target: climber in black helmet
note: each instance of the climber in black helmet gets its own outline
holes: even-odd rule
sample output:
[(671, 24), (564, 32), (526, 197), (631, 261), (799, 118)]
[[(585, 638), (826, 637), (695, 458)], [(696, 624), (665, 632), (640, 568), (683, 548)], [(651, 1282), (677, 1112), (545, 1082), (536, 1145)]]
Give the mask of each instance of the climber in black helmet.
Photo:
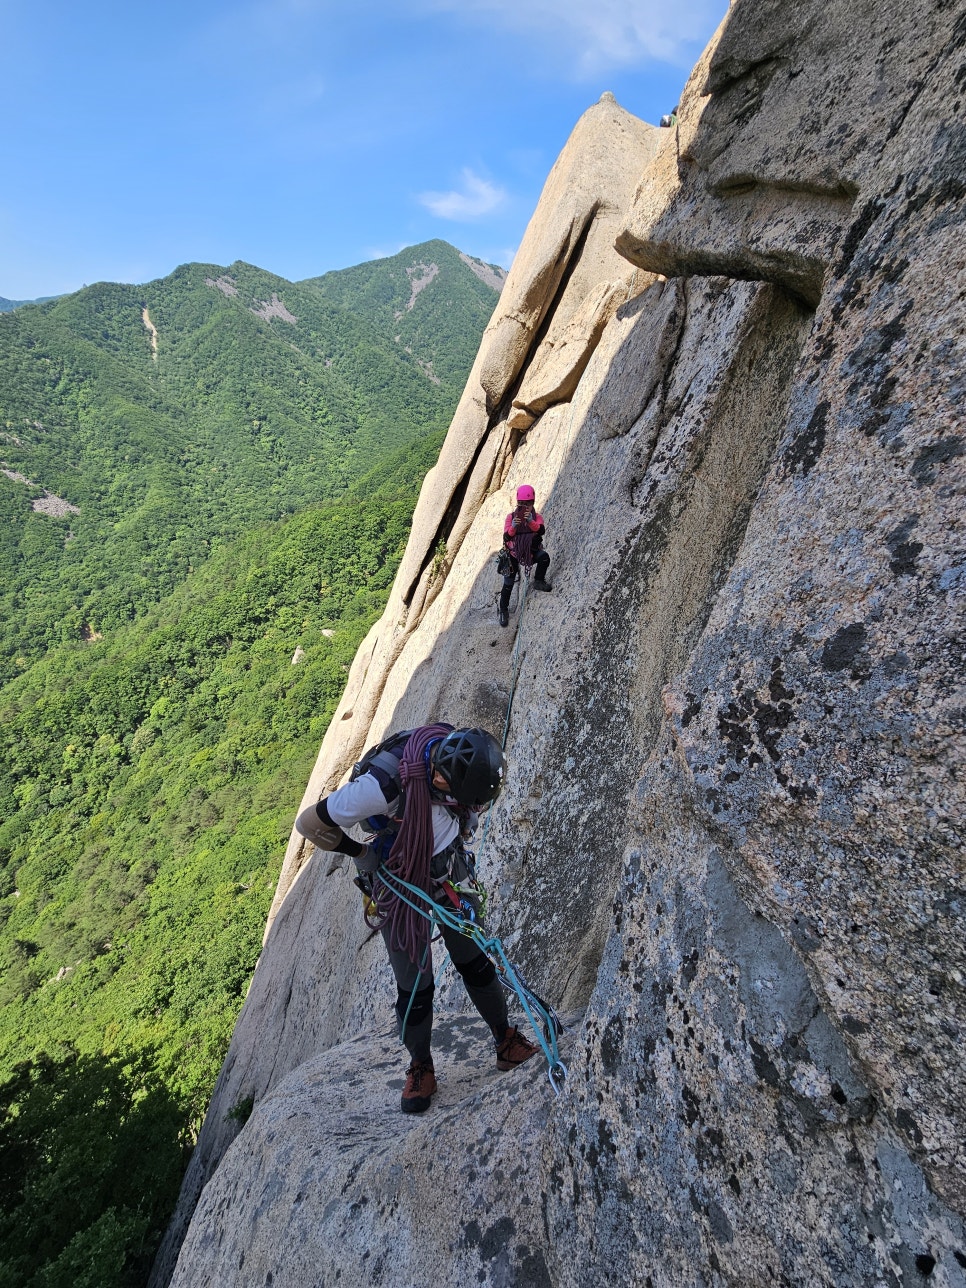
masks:
[(516, 491), (516, 508), (507, 515), (504, 525), (504, 549), (499, 567), (503, 580), (499, 603), (499, 620), (501, 627), (507, 627), (509, 622), (509, 605), (512, 589), (522, 564), (528, 573), (531, 566), (535, 567), (534, 587), (542, 591), (549, 591), (553, 588), (546, 578), (551, 558), (542, 545), (545, 529), (544, 518), (535, 510), (535, 491), (531, 485), (523, 484)]
[[(482, 728), (457, 729), (440, 724), (397, 733), (366, 753), (345, 785), (299, 815), (295, 828), (318, 848), (346, 854), (354, 860), (368, 913), (376, 912), (397, 985), (396, 1016), (411, 1058), (401, 1102), (403, 1113), (425, 1112), (437, 1087), (431, 1051), (434, 980), (429, 921), (392, 893), (374, 874), (382, 865), (445, 906), (447, 898), (466, 899), (479, 918), (479, 902), (471, 892), (455, 892), (471, 875), (463, 842), (476, 828), (479, 810), (497, 798), (506, 767), (500, 743)], [(471, 939), (442, 924), (442, 939), (473, 1003), (493, 1033), (498, 1070), (510, 1070), (536, 1054), (537, 1048), (509, 1023), (505, 995), (492, 964)], [(364, 843), (347, 836), (343, 829), (359, 823), (370, 836)]]

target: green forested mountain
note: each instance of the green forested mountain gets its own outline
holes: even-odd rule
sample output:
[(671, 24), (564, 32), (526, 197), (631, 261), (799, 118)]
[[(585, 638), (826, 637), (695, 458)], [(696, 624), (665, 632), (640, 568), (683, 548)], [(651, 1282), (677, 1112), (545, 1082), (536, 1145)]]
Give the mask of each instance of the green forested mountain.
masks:
[(41, 304), (60, 297), (54, 296), (49, 297), (39, 297), (34, 300), (27, 301), (11, 300), (4, 297), (0, 297), (0, 313), (12, 311), (27, 304), (34, 303)]
[(429, 242), (373, 264), (296, 285), (240, 262), (225, 268), (191, 263), (144, 287), (101, 283), (45, 305), (25, 307), (0, 317), (0, 678), (7, 679), (50, 645), (106, 632), (134, 619), (204, 561), (218, 541), (339, 494), (380, 456), (447, 424), (497, 294), (444, 242)]
[[(445, 385), (463, 386), (478, 349), (477, 328), (479, 300), (490, 301), (505, 275), (503, 270), (461, 254), (446, 243), (434, 241), (410, 249), (391, 260), (373, 261), (306, 281), (303, 285), (315, 287), (320, 296), (336, 308), (363, 308), (383, 335), (412, 354), (418, 364), (431, 363), (431, 373)], [(471, 292), (466, 289), (468, 269), (477, 281)]]
[[(226, 269), (192, 265), (146, 287), (102, 286), (0, 318), (3, 610), (5, 680), (0, 694), (0, 1282), (47, 1288), (142, 1284), (255, 962), (284, 844), (316, 750), (361, 637), (381, 610), (406, 540), (419, 483), (434, 459), (467, 369), (495, 297), (446, 244), (435, 242), (370, 266), (295, 285), (239, 263)], [(438, 271), (414, 297), (410, 282), (434, 262)]]

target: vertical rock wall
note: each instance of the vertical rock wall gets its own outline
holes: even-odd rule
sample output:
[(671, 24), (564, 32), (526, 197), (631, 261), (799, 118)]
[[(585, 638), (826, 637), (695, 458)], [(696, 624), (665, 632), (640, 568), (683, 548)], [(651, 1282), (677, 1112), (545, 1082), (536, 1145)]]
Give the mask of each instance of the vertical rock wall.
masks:
[(963, 1059), (962, 639), (962, 414), (963, 346), (962, 17), (946, 5), (738, 5), (684, 94), (680, 127), (643, 180), (619, 247), (642, 267), (673, 273), (713, 272), (772, 281), (817, 308), (787, 394), (790, 405), (740, 550), (697, 647), (666, 689), (660, 743), (638, 787), (627, 838), (630, 847), (572, 1098), (559, 1107), (544, 1158), (555, 1247), (613, 1271), (631, 1265), (644, 1283), (706, 1282), (962, 1283), (966, 1186)]
[[(605, 99), (583, 118), (549, 179), (437, 466), (424, 487), (409, 548), (386, 614), (360, 652), (306, 796), (315, 801), (384, 730), (434, 718), (506, 728), (511, 780), (491, 818), (480, 863), (493, 896), (492, 923), (539, 989), (575, 1015), (567, 1092), (555, 1101), (534, 1063), (503, 1080), (494, 1074), (458, 990), (444, 987), (437, 1044), (445, 1080), (430, 1115), (413, 1124), (395, 1114), (388, 973), (378, 944), (367, 943), (344, 867), (292, 840), (268, 937), (154, 1282), (167, 1282), (197, 1197), (175, 1284), (399, 1283), (582, 1284), (899, 1284), (964, 1282), (963, 898), (960, 666), (963, 320), (963, 20), (942, 0), (919, 5), (738, 0), (686, 89), (677, 130), (654, 132)], [(519, 602), (507, 632), (496, 626), (494, 557), (513, 487), (530, 481), (547, 519), (555, 592)], [(250, 1095), (257, 1108), (238, 1139), (225, 1111)]]

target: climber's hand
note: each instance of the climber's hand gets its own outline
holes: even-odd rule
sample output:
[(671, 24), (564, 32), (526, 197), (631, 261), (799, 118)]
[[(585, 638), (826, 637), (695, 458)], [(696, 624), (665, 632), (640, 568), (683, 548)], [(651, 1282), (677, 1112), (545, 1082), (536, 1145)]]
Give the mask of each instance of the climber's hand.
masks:
[(364, 841), (365, 848), (360, 854), (353, 856), (353, 862), (359, 872), (369, 876), (377, 870), (383, 857), (370, 839), (369, 841)]
[(371, 875), (367, 873), (361, 873), (354, 878), (354, 883), (359, 889), (362, 895), (364, 915), (367, 917), (378, 916), (378, 907), (373, 896), (373, 887)]

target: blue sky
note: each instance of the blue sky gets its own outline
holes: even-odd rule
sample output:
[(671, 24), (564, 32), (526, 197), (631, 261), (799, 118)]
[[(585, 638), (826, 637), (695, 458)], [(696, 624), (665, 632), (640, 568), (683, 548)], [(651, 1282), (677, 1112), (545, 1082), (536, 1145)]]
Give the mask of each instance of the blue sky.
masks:
[(0, 296), (21, 299), (70, 291), (98, 280), (146, 281), (189, 260), (226, 264), (241, 258), (294, 280), (395, 252), (403, 246), (439, 236), (488, 261), (509, 264), (550, 167), (579, 115), (607, 89), (628, 110), (654, 123), (675, 103), (687, 74), (728, 6), (725, 0), (309, 0), (0, 0), (0, 39), (4, 126), (0, 137)]

